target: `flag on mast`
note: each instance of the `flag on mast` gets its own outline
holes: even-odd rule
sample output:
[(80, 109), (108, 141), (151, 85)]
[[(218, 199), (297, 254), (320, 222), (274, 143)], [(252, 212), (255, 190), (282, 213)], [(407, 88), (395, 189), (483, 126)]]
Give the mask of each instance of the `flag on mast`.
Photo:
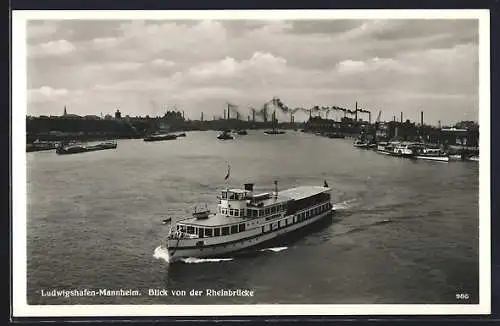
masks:
[(227, 173), (224, 179), (225, 180), (227, 180), (229, 178), (230, 174), (230, 166), (228, 163)]

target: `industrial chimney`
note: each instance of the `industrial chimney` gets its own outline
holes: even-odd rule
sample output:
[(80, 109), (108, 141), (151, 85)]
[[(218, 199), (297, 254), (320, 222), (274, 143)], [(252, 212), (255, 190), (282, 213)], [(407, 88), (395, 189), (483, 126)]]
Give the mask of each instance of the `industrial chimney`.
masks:
[(425, 125), (424, 124), (424, 113), (425, 112), (421, 111), (421, 126)]
[(356, 100), (355, 107), (355, 121), (359, 120), (357, 119), (358, 105), (357, 101)]
[(400, 119), (400, 122), (403, 123), (403, 112), (401, 112), (400, 117), (401, 121)]

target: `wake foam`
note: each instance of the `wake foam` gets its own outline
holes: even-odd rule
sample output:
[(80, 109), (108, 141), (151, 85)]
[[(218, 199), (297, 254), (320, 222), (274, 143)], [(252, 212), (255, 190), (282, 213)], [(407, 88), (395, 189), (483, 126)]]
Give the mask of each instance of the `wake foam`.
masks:
[(280, 247), (266, 248), (259, 250), (262, 251), (269, 251), (278, 252), (288, 249), (288, 247), (284, 246), (286, 247)]
[(180, 261), (181, 261), (188, 264), (209, 263), (214, 263), (227, 261), (231, 261), (234, 259), (232, 258), (201, 258), (189, 257), (187, 258), (181, 258)]
[(169, 263), (170, 261), (169, 257), (168, 250), (160, 245), (154, 251), (153, 257), (157, 259), (162, 259), (166, 262)]
[(357, 198), (353, 198), (337, 203), (333, 204), (332, 207), (333, 210), (345, 210), (351, 208), (356, 200), (357, 202)]

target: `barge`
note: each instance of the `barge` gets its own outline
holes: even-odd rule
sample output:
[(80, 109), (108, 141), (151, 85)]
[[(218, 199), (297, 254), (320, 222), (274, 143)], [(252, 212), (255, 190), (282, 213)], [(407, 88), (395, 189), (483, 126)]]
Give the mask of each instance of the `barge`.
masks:
[(73, 143), (65, 145), (61, 143), (56, 149), (56, 153), (60, 155), (71, 154), (75, 154), (96, 151), (112, 149), (116, 149), (117, 145), (116, 141), (106, 141), (97, 144), (91, 145), (79, 143)]

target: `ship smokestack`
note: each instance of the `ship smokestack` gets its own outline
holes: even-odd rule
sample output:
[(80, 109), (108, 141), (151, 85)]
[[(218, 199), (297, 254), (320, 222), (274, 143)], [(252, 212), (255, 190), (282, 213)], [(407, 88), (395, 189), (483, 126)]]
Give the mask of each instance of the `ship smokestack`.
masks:
[(253, 192), (253, 188), (254, 184), (252, 183), (248, 183), (244, 184), (244, 190), (248, 191)]

